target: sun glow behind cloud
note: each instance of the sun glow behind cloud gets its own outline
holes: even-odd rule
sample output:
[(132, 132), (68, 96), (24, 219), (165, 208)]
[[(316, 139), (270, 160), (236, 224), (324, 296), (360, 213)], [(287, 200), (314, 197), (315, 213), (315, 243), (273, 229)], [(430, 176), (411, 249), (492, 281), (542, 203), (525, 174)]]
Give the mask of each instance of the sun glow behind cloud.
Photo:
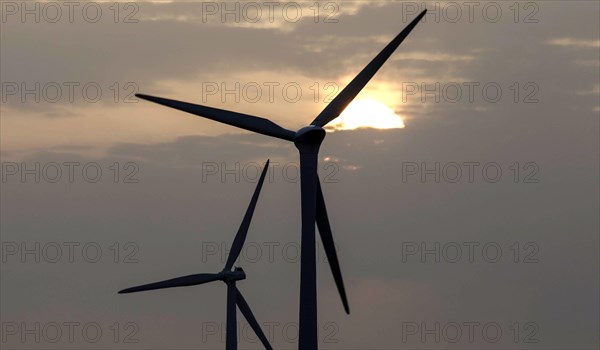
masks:
[(386, 129), (391, 129), (404, 128), (405, 126), (400, 116), (396, 114), (393, 110), (384, 104), (374, 99), (362, 99), (351, 102), (347, 107), (328, 127), (328, 129), (337, 130), (353, 130), (363, 128)]

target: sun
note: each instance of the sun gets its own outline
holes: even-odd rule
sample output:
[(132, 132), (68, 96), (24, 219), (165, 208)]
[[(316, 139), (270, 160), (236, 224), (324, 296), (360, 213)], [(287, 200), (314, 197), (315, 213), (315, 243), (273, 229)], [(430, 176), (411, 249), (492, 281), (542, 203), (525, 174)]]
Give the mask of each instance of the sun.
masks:
[(374, 99), (363, 99), (351, 102), (347, 107), (328, 127), (334, 130), (353, 130), (363, 128), (386, 129), (391, 129), (404, 128), (405, 126), (400, 116), (396, 114), (393, 110), (384, 104)]

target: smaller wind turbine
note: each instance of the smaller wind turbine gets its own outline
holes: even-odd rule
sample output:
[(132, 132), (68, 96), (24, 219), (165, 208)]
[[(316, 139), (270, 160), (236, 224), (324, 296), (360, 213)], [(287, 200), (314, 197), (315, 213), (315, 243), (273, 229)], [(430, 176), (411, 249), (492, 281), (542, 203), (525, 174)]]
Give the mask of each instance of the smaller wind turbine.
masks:
[(236, 281), (245, 279), (246, 275), (241, 267), (236, 267), (232, 270), (233, 265), (240, 253), (244, 244), (253, 214), (268, 168), (269, 160), (267, 160), (252, 198), (239, 229), (234, 239), (231, 250), (224, 268), (220, 273), (211, 273), (195, 274), (129, 288), (119, 291), (119, 294), (130, 293), (167, 288), (198, 285), (219, 280), (227, 284), (227, 305), (226, 346), (227, 350), (237, 350), (236, 304), (266, 349), (271, 350), (273, 349), (261, 329), (249, 306), (236, 286)]

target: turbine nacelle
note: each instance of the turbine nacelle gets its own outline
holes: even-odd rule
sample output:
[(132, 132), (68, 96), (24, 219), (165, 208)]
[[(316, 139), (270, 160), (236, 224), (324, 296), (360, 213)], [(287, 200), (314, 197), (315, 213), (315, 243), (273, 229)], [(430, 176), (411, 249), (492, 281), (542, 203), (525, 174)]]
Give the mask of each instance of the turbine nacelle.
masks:
[(325, 130), (322, 127), (311, 125), (302, 128), (295, 133), (294, 139), (294, 143), (299, 150), (303, 153), (318, 153), (321, 144), (326, 134)]
[(246, 279), (246, 275), (244, 271), (241, 267), (235, 267), (234, 271), (229, 271), (225, 270), (219, 273), (221, 280), (227, 283)]

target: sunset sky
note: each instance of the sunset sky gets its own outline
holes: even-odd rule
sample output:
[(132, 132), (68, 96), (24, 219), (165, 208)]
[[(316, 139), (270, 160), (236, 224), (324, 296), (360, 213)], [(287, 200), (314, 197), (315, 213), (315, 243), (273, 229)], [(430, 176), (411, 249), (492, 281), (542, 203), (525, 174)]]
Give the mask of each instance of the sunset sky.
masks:
[[(308, 124), (347, 83), (425, 7), (430, 11), (344, 113), (327, 127), (328, 134), (321, 148), (319, 172), (352, 312), (345, 315), (320, 244), (318, 274), (320, 348), (325, 349), (593, 349), (599, 348), (599, 243), (600, 3), (596, 1), (417, 2), (402, 1), (242, 2), (75, 2), (72, 9), (60, 2), (14, 2), (1, 0), (0, 60), (2, 91), (0, 140), (2, 163), (1, 225), (1, 293), (2, 349), (224, 349), (225, 293), (219, 284), (118, 296), (122, 288), (188, 274), (221, 270), (265, 160), (273, 163), (255, 212), (240, 264), (249, 278), (238, 285), (276, 349), (293, 349), (298, 316), (300, 217), (300, 185), (297, 175), (298, 153), (291, 143), (247, 132), (138, 99), (133, 94), (144, 93), (261, 116), (293, 131)], [(70, 343), (63, 323), (98, 324), (103, 334), (97, 342), (86, 339), (79, 327)], [(240, 349), (260, 349), (240, 315)], [(54, 344), (42, 330), (52, 322), (62, 325), (62, 334)], [(468, 323), (477, 323), (472, 342), (467, 336)], [(40, 340), (25, 332), (40, 325)], [(456, 324), (463, 333), (456, 342)], [(110, 327), (118, 322), (118, 336)], [(70, 262), (69, 243), (75, 248)]]

